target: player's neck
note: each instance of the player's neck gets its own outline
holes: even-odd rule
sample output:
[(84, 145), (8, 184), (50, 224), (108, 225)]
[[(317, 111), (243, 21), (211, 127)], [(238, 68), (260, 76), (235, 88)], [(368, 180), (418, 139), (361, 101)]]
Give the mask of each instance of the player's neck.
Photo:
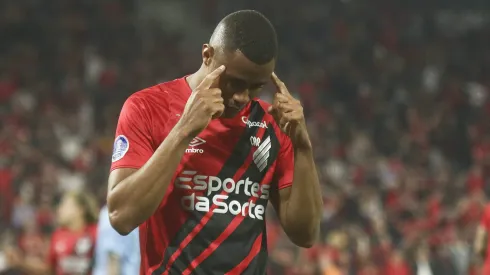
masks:
[(85, 222), (82, 220), (75, 220), (69, 224), (68, 227), (70, 230), (71, 231), (79, 232), (84, 230), (86, 226)]

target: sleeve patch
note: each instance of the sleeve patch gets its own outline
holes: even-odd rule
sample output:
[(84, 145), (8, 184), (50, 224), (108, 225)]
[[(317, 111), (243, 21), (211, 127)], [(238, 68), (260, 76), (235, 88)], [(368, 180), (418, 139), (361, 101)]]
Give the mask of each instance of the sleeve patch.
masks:
[(115, 140), (113, 147), (112, 162), (115, 162), (121, 160), (128, 151), (129, 149), (129, 142), (126, 136), (122, 135), (118, 135)]

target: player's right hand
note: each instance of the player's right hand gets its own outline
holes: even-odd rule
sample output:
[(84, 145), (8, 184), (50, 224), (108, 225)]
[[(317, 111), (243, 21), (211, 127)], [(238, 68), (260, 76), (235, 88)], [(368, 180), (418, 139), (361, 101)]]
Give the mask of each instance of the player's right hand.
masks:
[(222, 65), (206, 76), (203, 80), (192, 93), (187, 102), (180, 120), (179, 123), (181, 127), (185, 127), (189, 136), (195, 137), (203, 130), (206, 128), (212, 119), (220, 117), (223, 113), (225, 108), (222, 96), (222, 92), (219, 86), (219, 80), (221, 75), (225, 70), (225, 66)]

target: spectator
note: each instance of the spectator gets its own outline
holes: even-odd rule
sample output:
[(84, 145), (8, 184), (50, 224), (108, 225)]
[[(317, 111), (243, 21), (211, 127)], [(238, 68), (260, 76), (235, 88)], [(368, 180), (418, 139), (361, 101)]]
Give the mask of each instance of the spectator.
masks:
[(107, 206), (104, 206), (101, 210), (99, 216), (99, 221), (97, 235), (98, 240), (97, 240), (95, 252), (95, 263), (93, 273), (93, 275), (125, 275), (138, 274), (140, 266), (139, 230), (136, 229), (128, 235), (123, 237), (113, 229), (111, 224), (110, 224)]

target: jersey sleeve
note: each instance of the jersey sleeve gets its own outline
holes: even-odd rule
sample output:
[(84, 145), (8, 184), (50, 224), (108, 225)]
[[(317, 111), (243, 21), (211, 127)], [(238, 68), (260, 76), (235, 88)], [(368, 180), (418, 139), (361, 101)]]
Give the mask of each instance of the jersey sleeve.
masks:
[(282, 137), (281, 147), (278, 156), (276, 169), (274, 177), (277, 184), (277, 188), (278, 190), (289, 187), (293, 184), (294, 164), (294, 153), (290, 138), (284, 135), (281, 135)]
[(151, 128), (149, 121), (149, 117), (147, 113), (147, 108), (141, 100), (132, 96), (125, 103), (122, 108), (119, 118), (114, 141), (112, 159), (111, 171), (120, 168), (133, 168), (138, 169), (145, 164), (154, 152), (152, 145)]
[(490, 206), (486, 206), (483, 213), (480, 223), (480, 225), (484, 227), (485, 229), (485, 230), (489, 231), (490, 229)]

